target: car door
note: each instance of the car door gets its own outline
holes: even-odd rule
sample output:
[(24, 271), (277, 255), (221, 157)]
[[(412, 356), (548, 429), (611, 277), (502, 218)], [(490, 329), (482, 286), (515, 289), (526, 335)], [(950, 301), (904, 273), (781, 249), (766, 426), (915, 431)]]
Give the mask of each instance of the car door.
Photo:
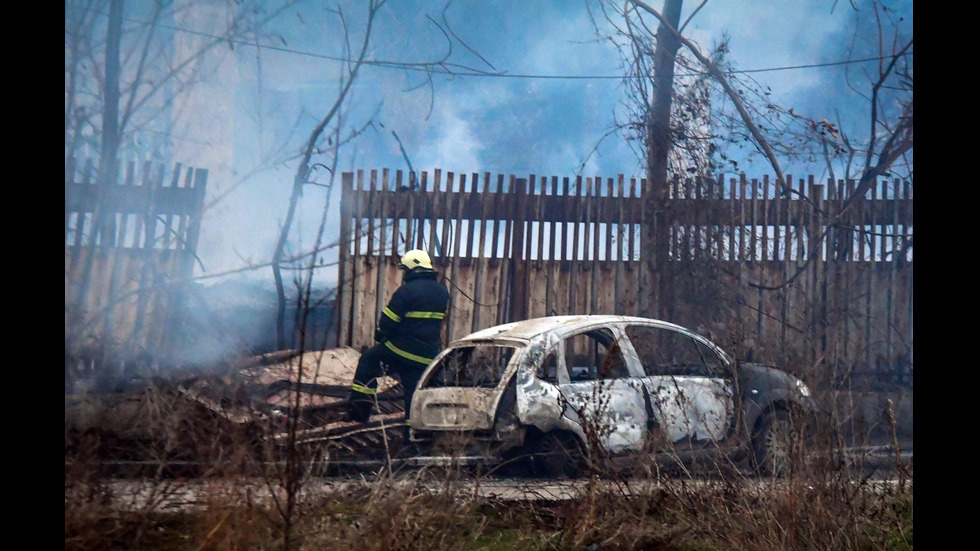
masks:
[(568, 407), (564, 408), (564, 415), (570, 420), (580, 425), (588, 438), (596, 440), (609, 454), (618, 454), (638, 449), (643, 445), (647, 422), (642, 393), (630, 375), (621, 344), (622, 334), (612, 328), (604, 327), (583, 331), (566, 337), (561, 347), (561, 364), (567, 376), (559, 378), (559, 388)]
[(625, 331), (644, 370), (644, 375), (641, 379), (645, 404), (651, 421), (648, 427), (648, 441), (672, 445), (679, 451), (713, 445), (724, 441), (728, 435), (734, 413), (734, 381), (724, 360), (714, 350), (687, 334), (670, 327), (639, 324), (628, 325)]

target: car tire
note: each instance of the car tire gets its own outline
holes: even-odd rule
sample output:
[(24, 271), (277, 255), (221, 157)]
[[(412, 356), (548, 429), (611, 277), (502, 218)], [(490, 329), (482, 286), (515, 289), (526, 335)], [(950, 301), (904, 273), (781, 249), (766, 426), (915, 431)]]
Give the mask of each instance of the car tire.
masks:
[(798, 454), (800, 442), (799, 434), (792, 415), (786, 409), (774, 409), (761, 417), (756, 426), (752, 440), (752, 454), (753, 466), (758, 474), (766, 476), (784, 477), (790, 473)]
[(543, 435), (534, 447), (533, 462), (533, 469), (536, 475), (552, 478), (576, 478), (586, 471), (587, 463), (583, 447), (573, 434), (564, 432), (551, 432)]

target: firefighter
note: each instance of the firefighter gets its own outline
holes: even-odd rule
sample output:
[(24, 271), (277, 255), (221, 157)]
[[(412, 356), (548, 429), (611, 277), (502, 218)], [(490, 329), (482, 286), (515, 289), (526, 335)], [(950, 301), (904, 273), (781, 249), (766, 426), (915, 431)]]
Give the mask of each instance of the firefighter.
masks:
[(396, 374), (404, 389), (405, 421), (404, 437), (408, 445), (409, 432), (408, 427), (412, 396), (423, 371), (441, 349), (441, 327), (449, 304), (449, 293), (444, 284), (439, 282), (430, 258), (424, 250), (407, 251), (400, 259), (399, 267), (403, 272), (403, 283), (395, 292), (380, 316), (374, 336), (376, 343), (361, 355), (354, 376), (348, 403), (350, 419), (359, 422), (367, 421), (375, 401), (378, 383), (377, 378), (385, 374)]

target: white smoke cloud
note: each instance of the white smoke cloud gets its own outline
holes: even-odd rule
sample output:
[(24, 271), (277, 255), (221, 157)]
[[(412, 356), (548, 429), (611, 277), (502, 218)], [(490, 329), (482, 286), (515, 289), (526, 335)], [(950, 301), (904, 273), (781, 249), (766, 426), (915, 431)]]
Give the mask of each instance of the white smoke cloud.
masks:
[(483, 149), (482, 141), (475, 133), (473, 127), (464, 114), (457, 113), (454, 105), (450, 104), (444, 109), (440, 110), (437, 117), (429, 127), (439, 130), (433, 133), (431, 140), (427, 135), (419, 149), (418, 159), (424, 167), (437, 167), (458, 172), (477, 171), (487, 167), (481, 157)]

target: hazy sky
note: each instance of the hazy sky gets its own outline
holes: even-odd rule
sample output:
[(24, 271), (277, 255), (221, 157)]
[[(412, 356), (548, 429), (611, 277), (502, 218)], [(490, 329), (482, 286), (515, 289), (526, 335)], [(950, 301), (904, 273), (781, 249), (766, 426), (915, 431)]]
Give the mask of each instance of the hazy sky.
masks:
[[(454, 42), (454, 61), (464, 67), (499, 73), (505, 76), (436, 76), (430, 89), (421, 73), (393, 68), (367, 67), (356, 81), (347, 122), (355, 128), (372, 116), (377, 124), (344, 149), (340, 170), (408, 169), (392, 132), (399, 136), (415, 170), (550, 176), (574, 176), (584, 164), (584, 174), (605, 177), (641, 175), (642, 169), (633, 151), (617, 136), (604, 140), (596, 152), (591, 152), (614, 123), (625, 95), (616, 75), (622, 74), (620, 54), (607, 42), (598, 38), (583, 0), (454, 1), (444, 15), (460, 39), (483, 59)], [(755, 79), (771, 87), (774, 100), (810, 117), (833, 119), (861, 108), (860, 98), (844, 84), (845, 69), (859, 72), (860, 67), (843, 65), (855, 30), (852, 3), (829, 0), (710, 0), (683, 32), (707, 51), (726, 32), (730, 37), (730, 57), (741, 70), (768, 70), (751, 73)], [(271, 28), (280, 34), (261, 50), (261, 65), (254, 64), (255, 48), (239, 48), (237, 88), (222, 99), (233, 98), (234, 134), (233, 170), (238, 178), (253, 169), (270, 145), (286, 143), (296, 151), (336, 97), (340, 37), (335, 16), (326, 10), (335, 3), (308, 2), (281, 15)], [(224, 195), (206, 217), (198, 251), (207, 275), (242, 266), (244, 260), (260, 263), (270, 259), (286, 209), (296, 163), (289, 163), (250, 176), (229, 192), (232, 175), (216, 169), (209, 183), (209, 193)], [(371, 52), (372, 59), (410, 61), (436, 58), (445, 48), (446, 38), (425, 16), (441, 21), (444, 1), (392, 1), (381, 13)], [(310, 187), (304, 196), (300, 223), (291, 241), (300, 249), (311, 244), (323, 205), (323, 191)], [(363, 17), (363, 2), (342, 2), (353, 29)], [(912, 1), (890, 2), (905, 15), (907, 34), (911, 37)], [(746, 170), (750, 177), (761, 177), (770, 170), (763, 166)], [(683, 21), (699, 3), (689, 0), (684, 3)], [(252, 276), (271, 280), (271, 270), (263, 269)], [(870, 14), (868, 2), (856, 1), (866, 14)], [(648, 5), (661, 10), (663, 1), (651, 0)], [(333, 215), (331, 227), (335, 239), (338, 218)], [(340, 193), (329, 198), (336, 210)], [(332, 284), (336, 276), (331, 273), (322, 281)], [(855, 115), (856, 124), (867, 122)]]

